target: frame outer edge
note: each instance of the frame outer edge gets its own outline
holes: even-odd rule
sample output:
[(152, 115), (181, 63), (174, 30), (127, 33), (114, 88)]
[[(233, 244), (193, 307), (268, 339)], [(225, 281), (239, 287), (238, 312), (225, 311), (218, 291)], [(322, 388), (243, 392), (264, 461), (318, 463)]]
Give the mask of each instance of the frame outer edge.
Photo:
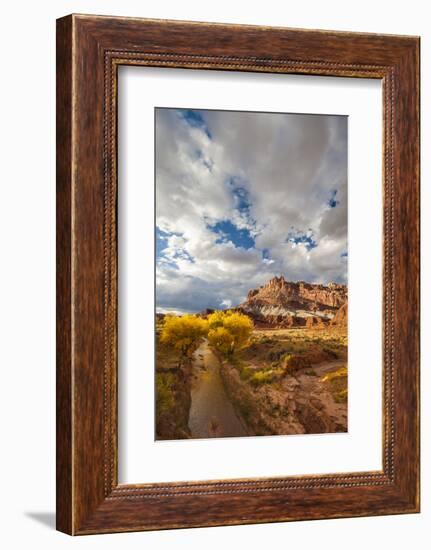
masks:
[(396, 145), (395, 152), (399, 161), (396, 185), (397, 199), (395, 203), (396, 222), (395, 227), (395, 299), (397, 303), (395, 324), (399, 339), (403, 341), (403, 345), (394, 347), (398, 355), (396, 363), (399, 367), (403, 363), (408, 367), (400, 372), (396, 387), (396, 401), (404, 405), (397, 408), (396, 420), (400, 451), (397, 455), (398, 484), (411, 512), (420, 512), (420, 102), (420, 38), (413, 38), (409, 52), (401, 59), (397, 69), (397, 111), (395, 115)]
[(68, 16), (57, 20), (56, 25), (56, 148), (56, 277), (56, 529), (67, 534), (74, 534), (73, 473), (73, 404), (72, 393), (73, 389), (72, 340), (72, 186), (72, 168), (73, 164), (72, 151), (73, 135), (72, 120), (73, 98), (73, 50), (73, 16)]
[[(224, 512), (219, 519), (206, 518), (195, 522), (186, 521), (183, 505), (191, 499), (195, 503), (196, 495), (179, 495), (175, 503), (167, 496), (162, 496), (160, 514), (151, 506), (125, 496), (114, 502), (102, 487), (102, 469), (97, 460), (103, 455), (100, 443), (100, 426), (95, 428), (93, 416), (100, 403), (93, 404), (88, 388), (99, 391), (100, 376), (96, 360), (100, 355), (100, 346), (91, 339), (97, 336), (94, 325), (87, 327), (88, 313), (100, 315), (99, 307), (88, 293), (87, 274), (95, 282), (100, 281), (99, 272), (90, 272), (89, 253), (96, 251), (99, 260), (100, 250), (95, 239), (99, 233), (99, 189), (96, 193), (90, 183), (99, 177), (100, 167), (88, 166), (91, 156), (99, 147), (100, 100), (98, 96), (101, 78), (99, 63), (105, 49), (110, 49), (105, 41), (122, 43), (116, 25), (118, 18), (106, 18), (103, 25), (95, 24), (93, 16), (71, 16), (57, 20), (57, 298), (58, 302), (57, 317), (57, 529), (69, 534), (83, 534), (101, 532), (264, 522), (312, 519), (312, 514), (285, 517), (281, 514), (268, 519), (249, 516), (228, 520)], [(320, 513), (315, 518), (412, 512), (412, 500), (418, 497), (418, 490), (413, 491), (412, 482), (418, 483), (417, 420), (409, 420), (405, 415), (418, 412), (418, 379), (410, 376), (408, 385), (413, 394), (410, 409), (406, 410), (406, 400), (401, 398), (402, 417), (408, 426), (408, 440), (413, 447), (407, 451), (407, 475), (401, 471), (400, 493), (394, 494), (389, 486), (385, 495), (370, 489), (369, 494), (382, 499), (373, 511), (353, 509), (342, 514)], [(412, 282), (418, 284), (417, 257), (418, 225), (411, 215), (418, 205), (418, 154), (408, 165), (416, 170), (412, 178), (410, 207), (414, 203), (406, 218), (413, 228), (412, 242), (414, 265), (403, 274)], [(389, 56), (396, 56), (407, 51), (418, 61), (418, 39), (407, 37), (401, 40), (387, 36), (392, 45)], [(83, 241), (89, 205), (95, 206), (95, 224), (91, 225), (91, 241), (86, 248)], [(413, 300), (408, 309), (413, 326), (410, 333), (417, 336), (419, 304)], [(418, 76), (415, 69), (404, 89), (418, 99)], [(95, 86), (91, 89), (80, 80), (88, 69), (94, 69)], [(418, 109), (406, 108), (414, 122), (418, 122)], [(418, 356), (414, 353), (415, 359), (411, 361), (414, 374), (418, 374)], [(154, 22), (157, 31), (166, 30), (166, 21)], [(133, 47), (139, 50), (148, 39), (139, 38)], [(86, 142), (87, 150), (82, 141), (92, 137), (92, 131), (96, 136), (96, 144)], [(129, 506), (136, 519), (125, 520)], [(103, 423), (104, 433), (110, 432), (110, 421)], [(211, 497), (211, 501), (221, 506), (224, 500)], [(363, 58), (370, 50), (370, 44), (361, 53)], [(406, 170), (406, 163), (400, 158), (398, 162)], [(86, 110), (95, 106), (90, 118)], [(393, 498), (391, 507), (384, 498)], [(149, 519), (152, 514), (159, 514), (160, 518)], [(74, 356), (74, 343), (79, 352)], [(80, 320), (85, 320), (84, 326), (79, 327)], [(86, 351), (81, 350), (81, 344), (88, 347)], [(74, 378), (76, 374), (76, 390), (74, 394)], [(158, 37), (149, 39), (158, 44)], [(380, 35), (370, 36), (371, 42)], [(417, 346), (415, 340), (408, 349)], [(402, 129), (398, 120), (396, 130)], [(93, 334), (83, 331), (92, 328)], [(333, 67), (326, 74), (334, 74)], [(97, 358), (92, 354), (96, 346)], [(357, 491), (344, 491), (348, 495)], [(245, 498), (235, 494), (237, 500)], [(366, 77), (367, 73), (355, 74)]]

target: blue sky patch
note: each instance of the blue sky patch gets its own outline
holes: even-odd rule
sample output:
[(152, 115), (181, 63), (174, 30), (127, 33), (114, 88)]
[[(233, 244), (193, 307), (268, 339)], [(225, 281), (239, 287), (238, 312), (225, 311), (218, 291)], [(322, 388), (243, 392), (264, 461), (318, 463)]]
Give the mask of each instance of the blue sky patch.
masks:
[(296, 245), (303, 244), (306, 248), (309, 251), (318, 246), (317, 242), (315, 241), (311, 232), (306, 233), (299, 231), (293, 231), (288, 234), (286, 241), (292, 243)]
[(238, 229), (231, 221), (227, 220), (223, 220), (209, 227), (212, 231), (221, 237), (215, 242), (222, 242), (231, 241), (236, 247), (241, 248), (248, 249), (253, 248), (255, 244), (254, 240), (247, 229)]
[(156, 256), (157, 258), (162, 255), (163, 252), (166, 247), (167, 249), (167, 240), (170, 235), (169, 233), (162, 231), (157, 225), (156, 227)]
[(179, 109), (178, 112), (179, 116), (185, 120), (191, 127), (198, 128), (205, 132), (208, 137), (212, 140), (212, 137), (206, 122), (200, 111), (196, 110), (188, 109)]
[(330, 197), (327, 202), (328, 206), (331, 208), (335, 208), (339, 203), (340, 202), (336, 199), (337, 191), (338, 190), (332, 190), (331, 193)]
[(244, 186), (244, 182), (238, 177), (235, 176), (230, 178), (228, 182), (231, 188), (231, 191), (234, 197), (236, 207), (240, 213), (249, 212), (251, 204), (250, 195), (248, 191)]
[(156, 225), (156, 260), (161, 261), (166, 265), (178, 269), (178, 267), (174, 260), (183, 259), (190, 261), (188, 262), (194, 263), (194, 258), (183, 248), (176, 251), (175, 255), (168, 257), (166, 256), (165, 251), (168, 247), (168, 238), (174, 235), (179, 237), (182, 235), (179, 233), (174, 233), (166, 232), (162, 230)]

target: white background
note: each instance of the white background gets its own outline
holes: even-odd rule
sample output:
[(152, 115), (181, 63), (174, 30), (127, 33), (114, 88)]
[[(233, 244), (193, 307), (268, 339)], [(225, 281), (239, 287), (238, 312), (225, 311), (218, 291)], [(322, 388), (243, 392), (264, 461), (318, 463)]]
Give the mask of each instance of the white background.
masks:
[[(119, 74), (119, 397), (119, 481), (130, 483), (238, 478), (382, 470), (381, 340), (382, 192), (381, 180), (382, 168), (382, 83), (376, 80), (234, 73), (135, 67), (122, 67)], [(154, 350), (153, 346), (154, 318), (148, 290), (154, 288), (154, 185), (154, 108), (177, 106), (235, 110), (310, 113), (348, 115), (349, 287), (349, 396), (348, 433), (268, 437), (224, 438), (202, 440), (154, 441)], [(363, 224), (363, 211), (357, 204), (367, 205), (367, 223)], [(367, 360), (363, 361), (363, 342), (367, 342)], [(368, 404), (364, 408), (364, 394)]]
[(425, 540), (431, 520), (430, 384), (431, 340), (425, 336), (431, 332), (431, 263), (431, 210), (430, 165), (424, 153), (422, 170), (423, 314), (422, 378), (423, 394), (422, 421), (423, 436), (422, 515), (351, 519), (162, 532), (96, 536), (72, 539), (53, 530), (54, 516), (55, 337), (54, 278), (55, 222), (55, 18), (71, 12), (111, 14), (359, 31), (413, 34), (422, 35), (422, 151), (431, 150), (431, 108), (428, 100), (431, 95), (431, 32), (426, 2), (375, 1), (365, 0), (361, 2), (327, 1), (278, 2), (267, 0), (263, 3), (220, 1), (208, 3), (196, 0), (178, 2), (163, 0), (141, 2), (130, 0), (24, 2), (17, 0), (2, 6), (2, 78), (0, 112), (2, 143), (0, 227), (2, 259), (0, 298), (2, 392), (0, 400), (1, 436), (1, 544), (6, 548), (30, 547), (56, 549), (69, 547), (90, 548), (193, 548), (278, 547), (349, 549), (376, 547), (424, 549), (430, 545)]

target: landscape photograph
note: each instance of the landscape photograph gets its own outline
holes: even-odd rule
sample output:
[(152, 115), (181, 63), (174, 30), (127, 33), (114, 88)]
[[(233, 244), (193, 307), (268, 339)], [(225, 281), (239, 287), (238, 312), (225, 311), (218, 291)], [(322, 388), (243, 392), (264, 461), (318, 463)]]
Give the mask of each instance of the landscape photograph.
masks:
[(348, 316), (347, 117), (329, 114), (301, 114), (174, 108), (155, 108), (155, 440), (173, 440), (258, 436), (281, 436), (348, 432)]

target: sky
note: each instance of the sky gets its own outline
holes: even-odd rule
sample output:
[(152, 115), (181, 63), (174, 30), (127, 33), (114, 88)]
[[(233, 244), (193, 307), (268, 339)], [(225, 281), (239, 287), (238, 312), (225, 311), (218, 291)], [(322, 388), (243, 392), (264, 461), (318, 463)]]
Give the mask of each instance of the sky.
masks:
[(248, 291), (265, 283), (272, 277), (282, 275), (288, 280), (318, 283), (338, 282), (347, 284), (347, 120), (346, 116), (155, 108), (156, 166), (156, 306), (158, 311), (196, 312), (208, 308), (224, 308), (237, 305), (243, 301)]

